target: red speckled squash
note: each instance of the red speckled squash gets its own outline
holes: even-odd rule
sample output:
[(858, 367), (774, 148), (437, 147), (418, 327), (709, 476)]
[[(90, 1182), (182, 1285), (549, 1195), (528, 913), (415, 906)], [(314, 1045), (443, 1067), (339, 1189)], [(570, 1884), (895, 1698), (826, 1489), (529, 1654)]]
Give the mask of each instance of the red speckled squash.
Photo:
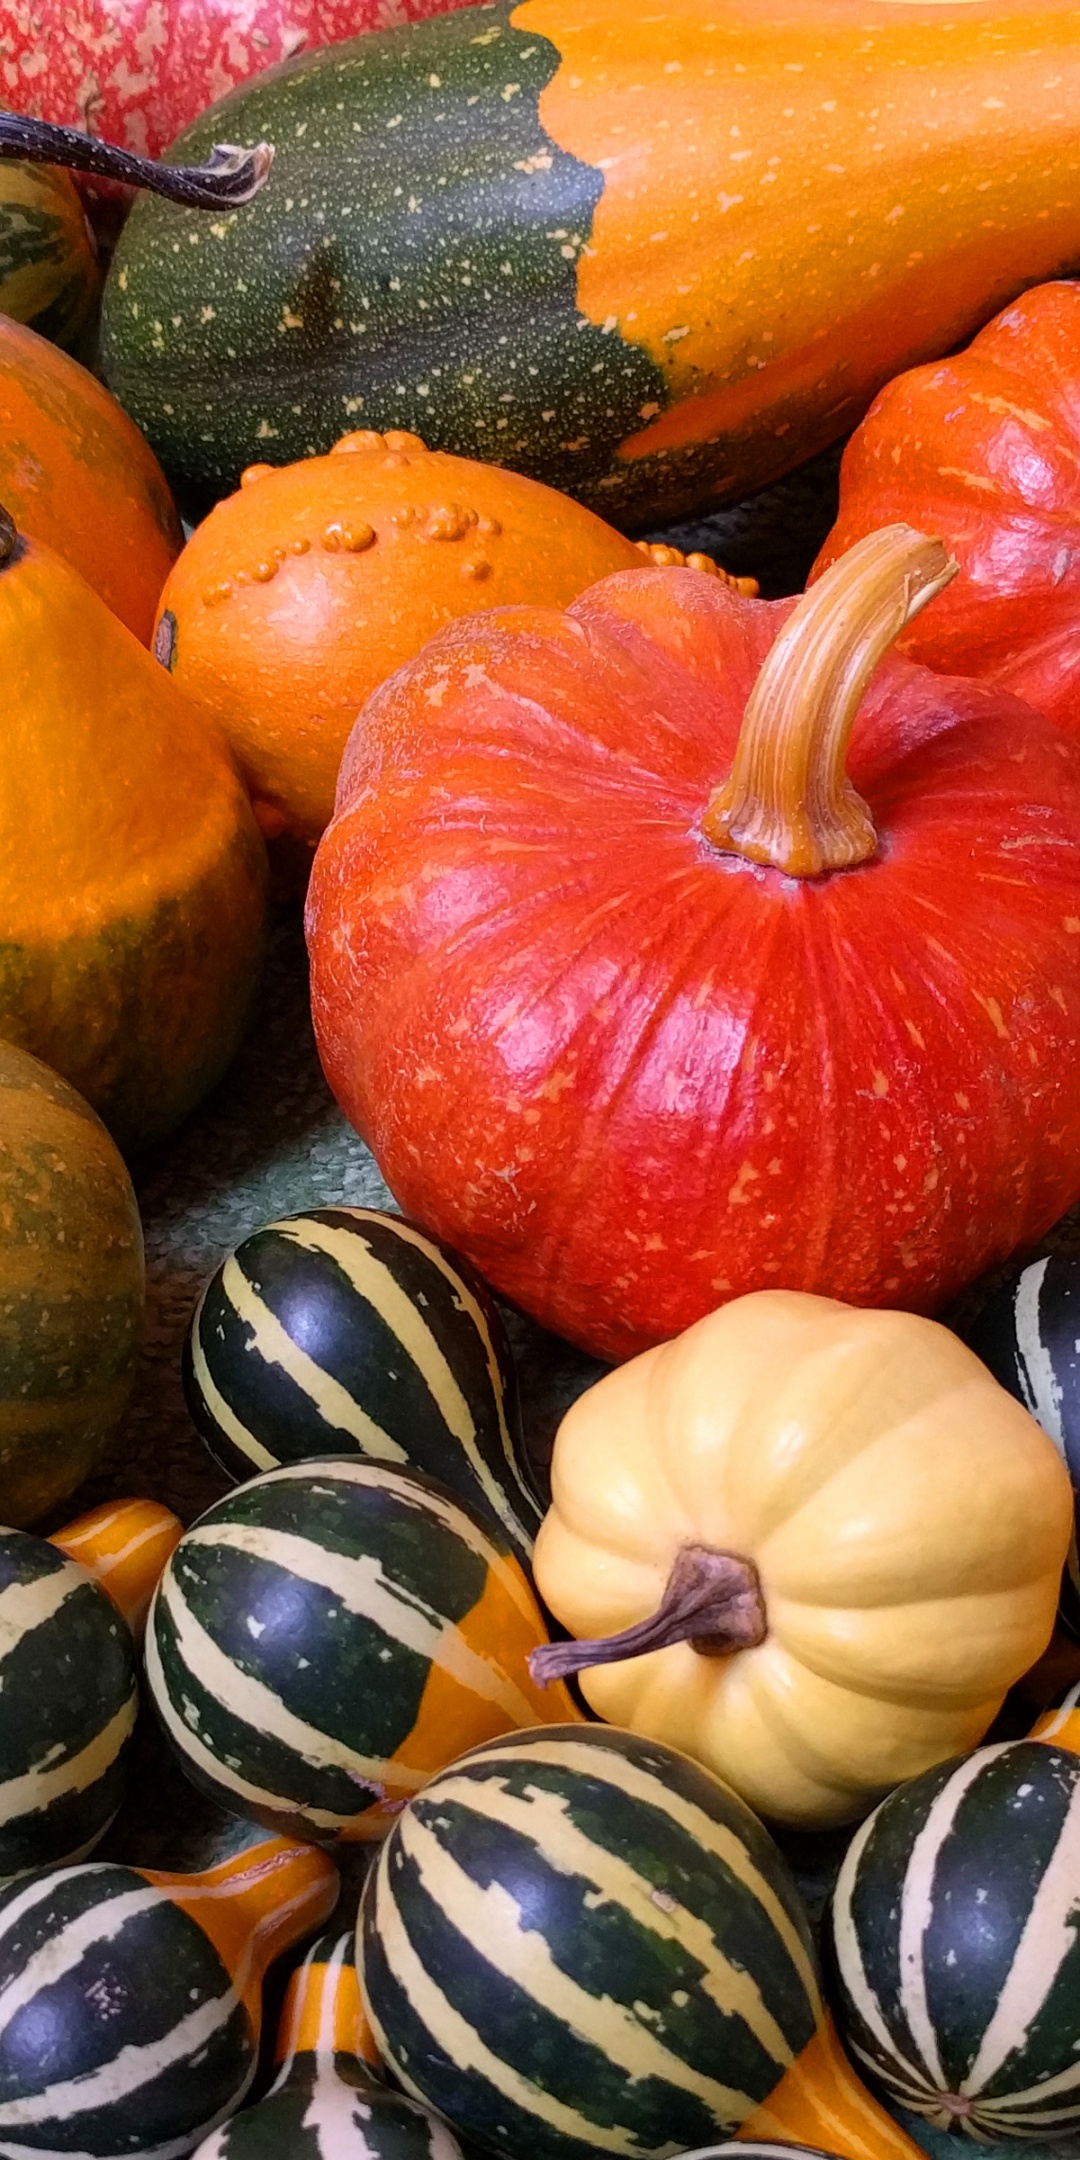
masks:
[(962, 354), (900, 375), (883, 390), (843, 454), (839, 517), (815, 567), (816, 576), (862, 536), (895, 517), (941, 535), (962, 568), (943, 600), (906, 628), (900, 649), (939, 670), (987, 678), (1010, 690), (1074, 733), (1080, 734), (1080, 283), (1061, 281), (1037, 287), (999, 314)]
[(371, 699), (342, 763), (336, 816), (316, 855), (308, 914), (315, 1022), (328, 1079), (404, 1209), (469, 1257), (495, 1286), (549, 1326), (603, 1355), (623, 1357), (677, 1332), (734, 1294), (781, 1284), (860, 1303), (932, 1309), (997, 1259), (1040, 1236), (1080, 1194), (1080, 1095), (1074, 1076), (1080, 1013), (1080, 748), (1009, 696), (881, 657), (906, 616), (942, 585), (951, 568), (940, 545), (894, 527), (864, 543), (799, 603), (750, 600), (688, 571), (617, 573), (561, 612), (513, 607), (451, 626)]

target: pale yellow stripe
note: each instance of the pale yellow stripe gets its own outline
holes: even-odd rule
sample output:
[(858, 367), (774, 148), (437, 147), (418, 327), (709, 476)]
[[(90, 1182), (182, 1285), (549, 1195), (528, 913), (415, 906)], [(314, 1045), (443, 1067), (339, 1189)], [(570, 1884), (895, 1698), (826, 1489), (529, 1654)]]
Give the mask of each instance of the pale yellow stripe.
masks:
[(303, 1393), (329, 1428), (349, 1434), (375, 1459), (403, 1464), (408, 1461), (407, 1451), (381, 1429), (349, 1392), (291, 1340), (285, 1328), (254, 1290), (233, 1256), (222, 1269), (222, 1289), (239, 1317), (252, 1330), (253, 1348), (268, 1362), (280, 1366)]
[[(754, 2108), (752, 2097), (694, 2069), (664, 2043), (647, 2021), (610, 1996), (594, 1995), (557, 1964), (542, 1931), (530, 1921), (506, 1886), (496, 1881), (484, 1887), (466, 1872), (419, 1815), (409, 1811), (400, 1818), (396, 1834), (401, 1848), (415, 1865), (423, 1888), (439, 1911), (469, 1944), (477, 1946), (487, 1965), (527, 1993), (531, 2001), (632, 2079), (657, 2078), (693, 2095), (714, 2112), (717, 2122), (737, 2127)], [(440, 2027), (431, 2028), (446, 2046)]]
[(664, 1940), (678, 1942), (703, 1969), (694, 1984), (725, 2015), (742, 2019), (777, 2065), (777, 2078), (790, 2065), (794, 2053), (783, 2031), (766, 2006), (751, 1974), (730, 1962), (705, 1922), (674, 1900), (658, 1902), (654, 1887), (619, 1856), (594, 1843), (570, 1818), (565, 1796), (535, 1788), (527, 1798), (518, 1798), (502, 1787), (496, 1789), (470, 1777), (455, 1778), (452, 1768), (439, 1778), (439, 1803), (446, 1800), (533, 1840), (550, 1866), (589, 1881), (598, 1895), (589, 1898), (590, 1910), (608, 1904), (625, 1910), (638, 1925)]
[[(518, 1536), (522, 1528), (478, 1446), (476, 1425), (464, 1395), (446, 1357), (420, 1311), (363, 1238), (328, 1225), (305, 1222), (284, 1225), (282, 1233), (308, 1251), (325, 1253), (341, 1268), (359, 1294), (373, 1307), (402, 1345), (423, 1378), (449, 1431), (453, 1434), (495, 1513)], [(432, 1248), (424, 1240), (413, 1239), (430, 1259)], [(474, 1318), (480, 1320), (479, 1308), (473, 1307)]]
[(282, 1482), (311, 1481), (313, 1491), (322, 1483), (373, 1487), (396, 1495), (406, 1507), (421, 1515), (425, 1514), (444, 1524), (467, 1548), (481, 1558), (523, 1615), (535, 1622), (537, 1611), (535, 1601), (520, 1563), (501, 1555), (481, 1525), (448, 1495), (419, 1485), (411, 1478), (379, 1464), (352, 1457), (324, 1461), (286, 1464), (267, 1474), (264, 1485)]
[(468, 1646), (454, 1622), (446, 1622), (429, 1607), (419, 1605), (383, 1574), (379, 1561), (371, 1554), (348, 1558), (295, 1535), (258, 1525), (226, 1523), (193, 1529), (185, 1538), (185, 1547), (202, 1546), (240, 1550), (334, 1595), (349, 1614), (366, 1621), (449, 1676), (470, 1693), (499, 1706), (516, 1727), (533, 1726), (539, 1721), (535, 1707), (501, 1668)]
[(60, 1569), (30, 1582), (13, 1582), (0, 1592), (0, 1663), (31, 1632), (52, 1618), (66, 1600), (86, 1585), (86, 1576), (76, 1563), (65, 1560)]
[[(385, 1855), (380, 1858), (375, 1889), (374, 1923), (385, 1957), (415, 2016), (428, 2028), (459, 2071), (476, 2073), (490, 2086), (543, 2125), (599, 2151), (627, 2154), (627, 2133), (624, 2128), (599, 2126), (541, 2089), (486, 2046), (477, 2032), (431, 1979), (410, 1942), (391, 1891), (387, 1891)], [(427, 2099), (423, 2089), (414, 2082), (363, 1991), (365, 2006), (381, 2053), (390, 2064), (399, 2083), (422, 2104)]]
[(795, 1925), (767, 1878), (756, 1868), (743, 1839), (693, 1803), (664, 1785), (660, 1776), (642, 1769), (612, 1749), (570, 1739), (544, 1740), (541, 1732), (518, 1740), (512, 1737), (485, 1752), (485, 1764), (520, 1761), (576, 1770), (661, 1813), (719, 1859), (748, 1890), (770, 1920), (789, 1955), (818, 2019), (822, 2013), (820, 1987), (814, 1964)]
[(84, 1792), (107, 1771), (134, 1726), (137, 1712), (137, 1698), (133, 1693), (110, 1721), (78, 1754), (50, 1768), (40, 1767), (0, 1784), (0, 1823), (9, 1824), (22, 1815), (43, 1809), (70, 1793)]

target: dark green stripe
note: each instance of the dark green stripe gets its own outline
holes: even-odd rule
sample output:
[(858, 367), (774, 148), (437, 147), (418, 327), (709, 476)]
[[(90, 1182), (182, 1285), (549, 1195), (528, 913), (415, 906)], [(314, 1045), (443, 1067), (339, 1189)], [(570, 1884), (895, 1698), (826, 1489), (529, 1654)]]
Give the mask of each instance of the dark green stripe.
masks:
[[(94, 1583), (81, 1582), (49, 1618), (20, 1637), (0, 1663), (0, 1785), (42, 1763), (50, 1771), (81, 1751), (136, 1694), (136, 1665), (131, 1635), (110, 1600)], [(0, 1788), (0, 1818), (5, 1802)]]

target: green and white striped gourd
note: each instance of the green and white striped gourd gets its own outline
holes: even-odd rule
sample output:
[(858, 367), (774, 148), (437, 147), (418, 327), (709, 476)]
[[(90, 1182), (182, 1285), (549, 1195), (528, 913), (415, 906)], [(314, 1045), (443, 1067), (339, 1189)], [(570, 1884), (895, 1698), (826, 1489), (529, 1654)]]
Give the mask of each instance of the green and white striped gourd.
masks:
[(870, 2084), (935, 2125), (984, 2144), (1016, 2138), (1052, 2142), (1080, 2129), (1080, 1757), (1043, 1742), (1021, 1741), (987, 1747), (928, 1772), (890, 1795), (855, 1834), (834, 1892), (829, 1927), (834, 2000), (842, 2037)]
[(375, 2080), (370, 2065), (358, 2058), (368, 2036), (356, 1979), (353, 1934), (319, 1939), (291, 1980), (282, 2017), (277, 2051), (278, 2075), (264, 2099), (234, 2116), (201, 2145), (195, 2160), (462, 2160), (461, 2148), (447, 2128), (427, 2111)]
[(0, 1879), (86, 1856), (104, 1834), (121, 1801), (138, 1704), (136, 1658), (130, 1631), (115, 1604), (82, 1567), (44, 1540), (17, 1530), (0, 1529)]
[(510, 1350), (495, 1304), (479, 1276), (452, 1251), (396, 1215), (368, 1209), (339, 1207), (314, 1210), (267, 1224), (245, 1239), (216, 1271), (201, 1296), (184, 1351), (184, 1383), (190, 1414), (209, 1451), (230, 1476), (241, 1479), (282, 1464), (353, 1448), (362, 1456), (435, 1478), (492, 1521), (527, 1560), (541, 1512), (524, 1476), (517, 1385)]
[(783, 1859), (759, 1821), (729, 1788), (673, 1749), (609, 1726), (557, 1726), (488, 1743), (455, 1762), (402, 1811), (365, 1883), (357, 1931), (361, 1993), (379, 2052), (404, 2090), (445, 2117), (460, 2138), (492, 2153), (538, 2160), (595, 2160), (598, 2152), (652, 2160), (742, 2131), (747, 2139), (820, 2138), (826, 2126), (849, 2160), (919, 2160), (914, 2147), (859, 2085), (832, 2040), (821, 2003), (807, 1920)]
[(338, 1882), (332, 1862), (316, 1850), (273, 1838), (200, 1875), (178, 1876), (98, 1862), (37, 1874), (0, 1894), (0, 2154), (13, 2160), (181, 2160), (241, 2102), (257, 2067), (262, 1978), (270, 1960), (326, 1921), (336, 1901)]
[[(520, 1563), (471, 1511), (430, 1481), (350, 1455), (283, 1467), (234, 1489), (183, 1536), (161, 1578), (148, 1621), (146, 1671), (151, 1698), (187, 1774), (220, 1805), (276, 1828), (322, 1839), (381, 1837), (399, 1806), (458, 1753), (497, 1733), (546, 1721), (552, 1692), (531, 1681), (527, 1654), (546, 1638), (543, 1620)], [(569, 1696), (559, 1690), (566, 1715), (575, 1713)]]

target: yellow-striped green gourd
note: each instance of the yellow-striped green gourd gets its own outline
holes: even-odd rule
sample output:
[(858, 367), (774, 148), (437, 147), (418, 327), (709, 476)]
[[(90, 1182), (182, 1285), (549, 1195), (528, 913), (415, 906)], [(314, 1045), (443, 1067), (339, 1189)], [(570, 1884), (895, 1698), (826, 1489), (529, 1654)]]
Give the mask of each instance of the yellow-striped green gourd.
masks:
[(263, 1975), (274, 1958), (326, 1923), (337, 1899), (338, 1877), (331, 1860), (313, 1848), (274, 1838), (249, 1847), (202, 1874), (178, 1875), (99, 1862), (39, 1873), (0, 1894), (0, 2149), (7, 2160), (120, 2160), (180, 2160), (241, 2104), (257, 2067)]
[(917, 2149), (856, 2079), (827, 2022), (806, 1917), (794, 1882), (765, 1828), (731, 1789), (675, 1750), (610, 1726), (550, 1727), (493, 1740), (453, 1763), (402, 1811), (365, 1883), (357, 1931), (361, 1992), (379, 2051), (404, 2091), (443, 2114), (462, 2141), (512, 2160), (585, 2160), (598, 2151), (632, 2160), (658, 2160), (724, 2137), (795, 2140), (853, 2160), (919, 2160)]
[(212, 1456), (232, 1478), (245, 1479), (282, 1463), (353, 1449), (364, 1458), (431, 1476), (482, 1513), (527, 1561), (541, 1514), (524, 1472), (517, 1385), (510, 1349), (495, 1303), (480, 1277), (458, 1255), (396, 1214), (361, 1208), (320, 1208), (263, 1225), (229, 1254), (202, 1292), (184, 1350), (184, 1383), (190, 1414)]
[[(540, 1611), (519, 1560), (478, 1516), (433, 1482), (353, 1454), (281, 1467), (235, 1488), (183, 1536), (161, 1578), (147, 1625), (146, 1673), (151, 1698), (186, 1773), (220, 1805), (274, 1828), (326, 1840), (381, 1838), (398, 1808), (451, 1760), (484, 1738), (545, 1722), (551, 1694), (530, 1679), (527, 1654), (547, 1637)], [(560, 1686), (561, 1715), (578, 1714)]]
[(361, 2006), (355, 1965), (353, 1933), (320, 1937), (291, 1978), (280, 2022), (277, 2050), (278, 2074), (265, 2098), (230, 2119), (201, 2145), (195, 2160), (462, 2160), (461, 2148), (449, 2130), (428, 2111), (379, 2082), (377, 2053)]

